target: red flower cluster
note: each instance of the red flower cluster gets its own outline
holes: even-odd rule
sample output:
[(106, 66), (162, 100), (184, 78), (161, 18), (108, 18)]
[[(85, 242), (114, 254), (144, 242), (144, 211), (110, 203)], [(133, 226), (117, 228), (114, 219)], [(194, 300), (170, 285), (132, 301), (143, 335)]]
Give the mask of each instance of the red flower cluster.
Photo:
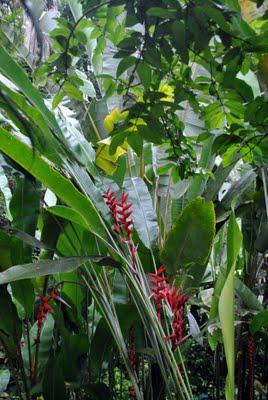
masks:
[(42, 330), (43, 323), (45, 319), (48, 312), (53, 312), (53, 308), (52, 307), (49, 303), (50, 300), (58, 300), (59, 298), (57, 291), (53, 288), (48, 296), (40, 296), (40, 304), (38, 307), (38, 313), (36, 318), (37, 322), (37, 329), (38, 327), (37, 333), (37, 337), (35, 341), (35, 345), (40, 343), (41, 329)]
[(168, 285), (165, 275), (165, 267), (161, 266), (156, 273), (151, 273), (148, 275), (152, 278), (151, 283), (153, 286), (152, 290), (154, 302), (155, 302), (157, 310), (157, 316), (160, 323), (161, 321), (161, 315), (163, 308), (164, 302), (169, 305), (171, 310), (173, 314), (172, 329), (172, 333), (164, 339), (172, 341), (172, 349), (175, 350), (183, 339), (184, 312), (184, 305), (188, 298), (188, 296), (182, 293), (182, 289), (180, 288), (176, 290), (173, 283), (171, 289)]
[(168, 291), (168, 287), (165, 276), (164, 275), (165, 271), (165, 267), (161, 266), (157, 271), (156, 273), (149, 273), (148, 275), (152, 278), (151, 283), (153, 286), (152, 291), (157, 310), (157, 316), (160, 323), (161, 321), (161, 314), (163, 307), (162, 299), (164, 301), (167, 297)]
[(132, 210), (131, 211), (132, 204), (128, 200), (128, 194), (122, 192), (121, 196), (121, 200), (117, 200), (115, 193), (107, 189), (103, 196), (105, 200), (106, 204), (109, 208), (114, 220), (113, 227), (114, 230), (119, 236), (122, 241), (129, 244), (132, 259), (132, 263), (135, 268), (136, 262), (136, 257), (137, 247), (133, 242), (132, 238), (133, 222), (131, 218)]
[(175, 291), (174, 284), (173, 284), (169, 291), (167, 295), (167, 301), (173, 313), (173, 318), (172, 327), (173, 331), (171, 335), (167, 336), (166, 339), (172, 341), (172, 347), (174, 351), (183, 339), (184, 314), (184, 306), (188, 298), (188, 296), (182, 293), (182, 289), (180, 288)]

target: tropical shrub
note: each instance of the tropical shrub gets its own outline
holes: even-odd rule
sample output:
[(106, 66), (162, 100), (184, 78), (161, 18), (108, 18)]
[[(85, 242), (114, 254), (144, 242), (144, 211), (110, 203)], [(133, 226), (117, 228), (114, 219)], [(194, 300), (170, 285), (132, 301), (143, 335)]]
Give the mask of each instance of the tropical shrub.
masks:
[(179, 0), (92, 1), (70, 0), (66, 1), (21, 2), (22, 7), (5, 2), (1, 3), (0, 50), (0, 188), (1, 192), (0, 267), (0, 392), (6, 397), (32, 399), (205, 399), (261, 399), (267, 392), (267, 249), (268, 196), (267, 191), (267, 15), (264, 2)]

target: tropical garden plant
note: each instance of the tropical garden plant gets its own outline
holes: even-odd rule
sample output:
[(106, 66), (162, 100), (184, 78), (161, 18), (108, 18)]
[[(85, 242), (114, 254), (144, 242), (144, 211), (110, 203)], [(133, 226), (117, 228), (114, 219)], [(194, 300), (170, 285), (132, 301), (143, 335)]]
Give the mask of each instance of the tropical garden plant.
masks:
[(267, 166), (268, 154), (267, 140), (268, 28), (265, 1), (211, 0), (75, 0), (33, 1), (2, 1), (0, 5), (0, 205), (0, 397), (15, 399), (216, 399), (265, 399), (268, 392), (267, 342), (268, 338), (267, 282), (268, 214)]

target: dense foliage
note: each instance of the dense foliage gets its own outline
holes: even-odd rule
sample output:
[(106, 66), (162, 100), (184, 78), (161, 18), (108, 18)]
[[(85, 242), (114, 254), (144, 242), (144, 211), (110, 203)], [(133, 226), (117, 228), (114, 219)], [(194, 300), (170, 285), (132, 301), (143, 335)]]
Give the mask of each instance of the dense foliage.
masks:
[(268, 73), (268, 15), (264, 1), (232, 0), (74, 0), (42, 1), (18, 2), (1, 1), (0, 8), (0, 188), (1, 196), (0, 261), (0, 396), (13, 399), (214, 399), (241, 400), (264, 399), (268, 391), (267, 343), (268, 337), (267, 283), (268, 217), (267, 169), (268, 165), (268, 108), (267, 95)]

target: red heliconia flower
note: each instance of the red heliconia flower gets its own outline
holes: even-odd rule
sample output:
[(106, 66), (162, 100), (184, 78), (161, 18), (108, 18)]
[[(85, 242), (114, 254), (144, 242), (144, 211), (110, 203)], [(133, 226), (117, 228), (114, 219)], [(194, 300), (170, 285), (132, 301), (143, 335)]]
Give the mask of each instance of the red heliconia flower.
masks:
[(187, 295), (182, 293), (182, 288), (175, 290), (174, 283), (169, 290), (166, 298), (169, 305), (173, 313), (173, 318), (172, 327), (173, 331), (172, 334), (167, 336), (166, 339), (172, 341), (172, 347), (174, 351), (182, 341), (183, 337), (184, 315), (184, 307), (188, 297)]
[(153, 287), (151, 290), (153, 294), (153, 299), (156, 305), (157, 311), (157, 316), (160, 323), (161, 320), (161, 314), (163, 307), (163, 302), (161, 301), (165, 300), (168, 292), (168, 287), (164, 273), (165, 273), (165, 267), (161, 266), (157, 271), (156, 273), (149, 273), (148, 275), (152, 278), (150, 282)]
[(176, 290), (174, 284), (169, 288), (165, 274), (165, 267), (161, 266), (156, 273), (148, 273), (149, 277), (152, 278), (150, 282), (152, 286), (152, 297), (156, 305), (157, 312), (157, 316), (160, 323), (161, 323), (161, 316), (164, 304), (166, 303), (170, 308), (172, 312), (173, 316), (171, 327), (172, 327), (172, 333), (164, 338), (167, 340), (171, 340), (172, 344), (172, 348), (174, 351), (181, 342), (183, 338), (184, 314), (184, 305), (188, 298), (188, 296), (182, 293), (182, 289), (180, 288)]
[(48, 296), (40, 296), (40, 304), (38, 307), (38, 312), (36, 317), (37, 323), (37, 336), (35, 340), (35, 344), (39, 344), (40, 343), (40, 339), (42, 327), (47, 314), (48, 313), (54, 312), (52, 307), (49, 303), (50, 300), (58, 300), (60, 299), (56, 290), (56, 289), (53, 288)]
[(129, 244), (132, 262), (134, 269), (136, 265), (136, 257), (137, 247), (133, 242), (132, 238), (133, 222), (131, 218), (132, 210), (131, 211), (132, 204), (128, 200), (128, 193), (122, 192), (120, 201), (116, 199), (115, 193), (107, 189), (103, 196), (108, 207), (113, 217), (113, 228), (115, 232), (119, 235), (121, 241), (125, 243)]
[(103, 195), (104, 198), (107, 206), (108, 206), (110, 211), (112, 215), (114, 220), (114, 224), (113, 227), (116, 233), (120, 234), (120, 229), (118, 221), (117, 212), (117, 200), (115, 195), (113, 191), (112, 193), (108, 188)]
[(128, 200), (128, 194), (122, 192), (120, 201), (116, 199), (115, 193), (107, 189), (103, 196), (107, 205), (108, 206), (113, 217), (114, 223), (113, 227), (116, 233), (118, 233), (123, 241), (130, 243), (132, 242), (132, 236), (133, 222), (130, 217), (132, 213), (131, 209), (132, 205)]

